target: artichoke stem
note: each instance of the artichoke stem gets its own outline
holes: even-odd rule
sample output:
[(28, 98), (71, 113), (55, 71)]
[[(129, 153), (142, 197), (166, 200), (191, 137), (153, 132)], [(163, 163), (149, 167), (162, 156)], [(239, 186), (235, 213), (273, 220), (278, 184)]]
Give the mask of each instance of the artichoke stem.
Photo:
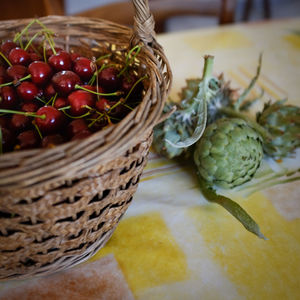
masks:
[(203, 71), (203, 75), (202, 79), (205, 83), (205, 86), (207, 86), (212, 76), (213, 72), (213, 70), (214, 56), (208, 55), (207, 55), (203, 58), (205, 59)]
[(230, 117), (234, 117), (239, 118), (244, 120), (255, 130), (260, 134), (265, 142), (272, 140), (272, 137), (270, 133), (264, 128), (256, 122), (252, 120), (247, 116), (244, 114), (240, 112), (235, 110), (228, 107), (223, 107), (219, 109), (220, 111), (221, 112)]

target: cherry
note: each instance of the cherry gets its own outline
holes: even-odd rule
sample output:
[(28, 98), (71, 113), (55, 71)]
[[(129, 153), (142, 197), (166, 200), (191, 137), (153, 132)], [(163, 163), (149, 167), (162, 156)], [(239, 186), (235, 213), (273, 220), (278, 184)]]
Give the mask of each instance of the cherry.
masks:
[(15, 142), (15, 135), (9, 130), (7, 128), (1, 127), (2, 137), (2, 148), (4, 152), (7, 152), (12, 150)]
[(53, 86), (57, 93), (58, 93), (63, 96), (67, 95), (74, 90), (76, 84), (80, 84), (80, 78), (77, 74), (72, 71), (61, 71), (57, 73), (52, 77), (52, 82)]
[(28, 103), (24, 103), (21, 107), (21, 110), (25, 112), (36, 112), (38, 109), (39, 108), (37, 104), (33, 102), (26, 102)]
[(63, 97), (60, 97), (56, 98), (56, 99), (53, 106), (58, 109), (65, 107), (69, 105), (68, 99)]
[(69, 53), (62, 50), (54, 54), (53, 54), (49, 57), (48, 62), (56, 71), (71, 70), (72, 66), (72, 61)]
[(9, 40), (5, 42), (1, 45), (1, 49), (0, 47), (2, 53), (6, 56), (8, 56), (10, 52), (12, 49), (17, 47), (17, 44), (14, 42)]
[(23, 81), (17, 88), (17, 92), (20, 98), (22, 98), (25, 102), (34, 100), (36, 97), (41, 95), (41, 92), (37, 86), (33, 83), (28, 81)]
[(63, 125), (65, 121), (65, 117), (63, 113), (55, 108), (51, 106), (44, 106), (40, 108), (39, 108), (37, 112), (38, 117), (39, 116), (46, 116), (43, 118), (36, 118), (35, 120), (36, 124), (43, 133), (54, 133), (58, 131)]
[(101, 97), (96, 103), (96, 109), (100, 112), (105, 112), (109, 110), (111, 106), (109, 100), (103, 97)]
[[(84, 85), (81, 85), (81, 87), (93, 92), (97, 92), (97, 87), (92, 85), (87, 85), (88, 84)], [(101, 87), (98, 87), (98, 91), (99, 93), (103, 93), (104, 92), (102, 88), (101, 90)]]
[(50, 66), (46, 63), (42, 61), (34, 61), (28, 66), (28, 70), (31, 75), (31, 78), (32, 82), (38, 85), (42, 85), (46, 84), (50, 77), (52, 73), (52, 70)]
[(46, 98), (49, 99), (54, 96), (55, 96), (56, 92), (54, 88), (52, 83), (49, 83), (49, 85), (48, 83), (44, 89), (43, 93)]
[(19, 64), (24, 65), (28, 65), (30, 62), (30, 55), (24, 50), (18, 47), (14, 48), (9, 52), (8, 58), (11, 63), (11, 64), (15, 65)]
[(66, 131), (66, 135), (67, 133), (68, 138), (72, 138), (73, 137), (80, 132), (86, 130), (88, 130), (88, 127), (84, 119), (73, 119), (68, 125)]
[(74, 62), (73, 71), (80, 76), (81, 79), (85, 80), (89, 80), (92, 76), (94, 73), (96, 69), (95, 64), (89, 59), (85, 57), (78, 57)]
[(21, 132), (17, 137), (17, 146), (14, 148), (19, 149), (30, 149), (38, 147), (40, 142), (40, 139), (36, 131), (37, 130), (28, 130)]
[(42, 147), (45, 148), (52, 148), (56, 146), (57, 145), (61, 144), (65, 142), (65, 140), (62, 135), (58, 134), (51, 134), (53, 135), (48, 135), (43, 137), (42, 142)]
[(104, 90), (108, 92), (112, 92), (118, 90), (120, 87), (121, 81), (119, 77), (118, 78), (118, 73), (119, 73), (117, 69), (113, 67), (109, 67), (104, 69), (98, 74), (98, 81), (100, 86), (104, 88)]
[(5, 116), (0, 116), (0, 127), (3, 128), (8, 128), (9, 126), (9, 118)]
[(1, 65), (0, 66), (0, 84), (2, 84), (6, 82), (7, 80), (7, 73), (5, 68)]
[(88, 92), (81, 90), (77, 90), (68, 95), (68, 100), (71, 107), (70, 110), (72, 115), (75, 116), (79, 116), (84, 114), (88, 112), (89, 110), (88, 106), (89, 107), (94, 107), (95, 103), (95, 99), (94, 95)]
[(20, 132), (25, 130), (26, 129), (30, 126), (31, 122), (30, 118), (24, 115), (18, 114), (13, 114), (10, 121), (10, 128), (14, 131)]
[(91, 135), (92, 133), (92, 132), (88, 130), (84, 130), (82, 131), (81, 131), (74, 135), (71, 140), (83, 139)]
[(103, 128), (108, 125), (107, 117), (106, 119), (104, 116), (100, 117), (98, 113), (94, 113), (91, 117), (91, 125), (89, 125), (91, 130), (94, 132), (101, 130)]
[(70, 52), (70, 57), (73, 63), (74, 62), (75, 62), (76, 59), (81, 56), (79, 53), (72, 52), (71, 54)]
[(14, 65), (7, 68), (7, 74), (10, 79), (14, 81), (17, 81), (24, 77), (28, 74), (28, 71), (26, 66), (17, 64), (18, 65)]
[(1, 88), (0, 93), (0, 108), (11, 109), (16, 107), (18, 103), (18, 98), (14, 88), (10, 86), (5, 86)]
[[(46, 57), (48, 58), (54, 54), (53, 50), (54, 49), (50, 48), (46, 50)], [(54, 48), (56, 52), (57, 53), (63, 50), (63, 49), (59, 47), (56, 47)]]

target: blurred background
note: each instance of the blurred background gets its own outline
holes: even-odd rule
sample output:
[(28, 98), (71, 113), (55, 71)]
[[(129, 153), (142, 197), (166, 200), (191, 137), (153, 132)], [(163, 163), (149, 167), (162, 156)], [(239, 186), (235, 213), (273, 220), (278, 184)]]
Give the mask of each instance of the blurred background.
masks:
[[(150, 7), (156, 22), (156, 31), (159, 33), (164, 32), (179, 31), (202, 27), (208, 27), (240, 22), (252, 22), (270, 19), (277, 19), (295, 17), (300, 17), (300, 0), (149, 0)], [(131, 25), (133, 21), (133, 9), (130, 1), (120, 0), (18, 0), (10, 1), (0, 0), (0, 20), (43, 16), (51, 14), (62, 15), (79, 15), (91, 17), (97, 17), (106, 19), (127, 25)]]

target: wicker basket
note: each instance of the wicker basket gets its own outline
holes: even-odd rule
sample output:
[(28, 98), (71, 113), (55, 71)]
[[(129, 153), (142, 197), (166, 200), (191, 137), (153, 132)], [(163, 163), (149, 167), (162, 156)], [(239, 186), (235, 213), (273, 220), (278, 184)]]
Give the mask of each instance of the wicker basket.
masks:
[[(40, 19), (44, 24), (58, 34), (56, 44), (67, 49), (74, 47), (85, 49), (96, 46), (105, 46), (110, 51), (117, 49), (130, 49), (133, 45), (142, 44), (142, 49), (137, 60), (139, 71), (148, 75), (149, 83), (145, 89), (142, 102), (120, 122), (94, 134), (83, 140), (69, 142), (51, 149), (37, 149), (7, 153), (0, 157), (0, 280), (5, 280), (49, 274), (72, 266), (89, 258), (107, 242), (130, 203), (147, 160), (147, 156), (152, 139), (152, 129), (159, 121), (171, 81), (171, 71), (162, 49), (155, 39), (153, 16), (149, 13), (148, 0), (132, 0), (135, 10), (134, 25), (132, 29), (104, 20), (76, 17), (49, 16)], [(0, 38), (5, 39), (26, 26), (29, 19), (0, 22)]]

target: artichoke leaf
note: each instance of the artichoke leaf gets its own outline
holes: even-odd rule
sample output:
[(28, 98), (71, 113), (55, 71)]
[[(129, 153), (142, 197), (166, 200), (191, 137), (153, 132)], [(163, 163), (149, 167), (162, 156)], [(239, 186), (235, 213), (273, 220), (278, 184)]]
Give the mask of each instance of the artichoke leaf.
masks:
[(260, 238), (267, 240), (267, 238), (262, 234), (258, 225), (248, 213), (237, 203), (229, 198), (222, 195), (217, 194), (217, 193), (213, 187), (205, 181), (198, 175), (201, 190), (203, 194), (208, 201), (216, 203), (220, 205), (224, 208), (240, 222), (241, 222), (244, 227), (250, 232), (256, 235)]

